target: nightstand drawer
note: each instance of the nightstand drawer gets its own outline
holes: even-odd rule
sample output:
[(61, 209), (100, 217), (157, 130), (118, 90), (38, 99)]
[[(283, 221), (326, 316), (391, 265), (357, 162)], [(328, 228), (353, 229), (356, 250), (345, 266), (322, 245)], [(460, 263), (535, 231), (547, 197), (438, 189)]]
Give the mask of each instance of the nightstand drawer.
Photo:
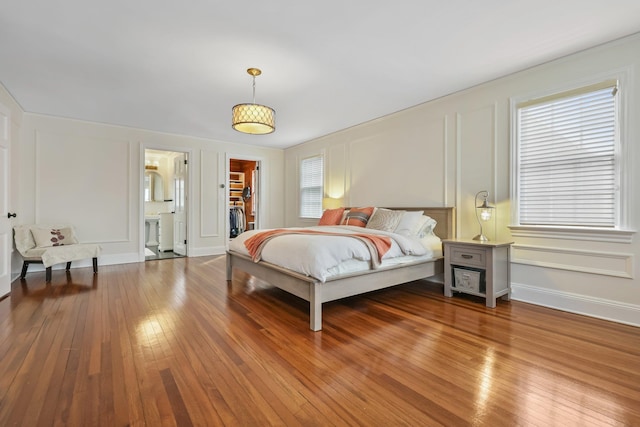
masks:
[(453, 264), (462, 264), (472, 266), (481, 267), (485, 267), (486, 259), (484, 250), (475, 250), (471, 248), (452, 246), (451, 249), (451, 258), (450, 262)]

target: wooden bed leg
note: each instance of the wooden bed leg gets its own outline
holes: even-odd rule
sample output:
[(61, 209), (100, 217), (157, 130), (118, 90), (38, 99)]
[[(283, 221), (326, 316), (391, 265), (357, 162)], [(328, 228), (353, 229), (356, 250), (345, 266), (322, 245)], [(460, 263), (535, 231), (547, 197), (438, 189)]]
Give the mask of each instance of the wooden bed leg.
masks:
[(93, 257), (92, 261), (93, 265), (93, 270), (94, 274), (97, 274), (98, 270), (98, 264), (97, 257)]
[(228, 254), (227, 253), (226, 260), (226, 277), (227, 281), (231, 281), (232, 279), (232, 271), (233, 267), (232, 265), (231, 256)]
[(322, 312), (321, 289), (322, 284), (318, 283), (311, 284), (310, 295), (309, 304), (310, 302), (310, 329), (314, 331), (320, 331), (322, 328)]
[(66, 265), (66, 271), (69, 271), (71, 266), (71, 262), (67, 262)]
[(51, 282), (52, 271), (52, 267), (47, 267), (46, 270), (45, 276), (45, 280), (47, 283)]

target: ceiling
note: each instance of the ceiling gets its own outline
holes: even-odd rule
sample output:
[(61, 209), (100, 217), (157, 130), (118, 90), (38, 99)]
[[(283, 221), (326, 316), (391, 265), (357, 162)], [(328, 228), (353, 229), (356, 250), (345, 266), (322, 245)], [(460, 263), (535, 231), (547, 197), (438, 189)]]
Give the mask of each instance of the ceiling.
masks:
[[(26, 112), (64, 117), (238, 143), (285, 148), (630, 34), (640, 32), (640, 0), (542, 0), (533, 1), (510, 0), (398, 0), (394, 1), (332, 0), (311, 3), (298, 0), (242, 1), (193, 0), (189, 1), (125, 0), (94, 1), (80, 0), (27, 0), (11, 2), (0, 15), (0, 81)], [(231, 108), (237, 103), (252, 102), (252, 81), (245, 69), (258, 66), (264, 73), (256, 79), (256, 101), (276, 109), (276, 131), (269, 135), (245, 135), (231, 129)]]

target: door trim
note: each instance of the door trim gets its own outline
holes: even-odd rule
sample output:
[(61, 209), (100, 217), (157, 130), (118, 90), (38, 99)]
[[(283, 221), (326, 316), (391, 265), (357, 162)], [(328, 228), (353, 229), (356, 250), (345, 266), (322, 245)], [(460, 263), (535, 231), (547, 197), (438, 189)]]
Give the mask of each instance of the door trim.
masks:
[(146, 149), (182, 153), (186, 154), (188, 163), (186, 179), (186, 196), (187, 198), (185, 206), (186, 210), (187, 232), (186, 256), (189, 257), (190, 250), (190, 246), (193, 240), (193, 206), (192, 202), (193, 198), (192, 190), (193, 174), (193, 150), (188, 148), (150, 143), (141, 143), (139, 155), (140, 159), (138, 163), (138, 179), (139, 195), (138, 199), (139, 209), (139, 239), (138, 262), (145, 262), (145, 242), (144, 185), (145, 163), (145, 153)]
[(11, 154), (12, 149), (11, 136), (11, 111), (4, 104), (0, 103), (0, 120), (4, 121), (0, 129), (0, 141), (1, 139), (0, 148), (4, 153), (2, 157), (5, 163), (0, 165), (2, 168), (0, 175), (3, 179), (1, 180), (3, 187), (0, 191), (0, 246), (1, 244), (0, 253), (4, 255), (0, 261), (0, 300), (11, 294), (12, 279), (13, 241), (12, 219), (8, 217), (11, 207), (11, 179), (12, 175)]
[(225, 247), (228, 251), (229, 243), (230, 226), (229, 215), (229, 209), (228, 202), (230, 194), (229, 182), (230, 162), (233, 159), (244, 161), (254, 161), (259, 165), (258, 176), (259, 185), (258, 194), (258, 204), (256, 228), (260, 228), (262, 223), (264, 223), (265, 189), (265, 177), (266, 159), (263, 157), (253, 156), (241, 154), (235, 154), (227, 152), (225, 158), (224, 176), (221, 182), (225, 182), (225, 197), (223, 206), (221, 208), (221, 213), (225, 219), (224, 236)]

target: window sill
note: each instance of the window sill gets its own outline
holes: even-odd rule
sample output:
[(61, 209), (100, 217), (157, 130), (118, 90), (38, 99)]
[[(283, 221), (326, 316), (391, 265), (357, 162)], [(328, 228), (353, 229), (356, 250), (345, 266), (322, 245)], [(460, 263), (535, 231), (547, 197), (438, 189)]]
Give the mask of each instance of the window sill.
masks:
[(602, 242), (625, 243), (631, 243), (634, 235), (637, 231), (625, 229), (612, 229), (564, 227), (542, 226), (530, 226), (512, 225), (509, 228), (513, 237), (527, 237), (546, 238), (570, 240), (600, 241)]

